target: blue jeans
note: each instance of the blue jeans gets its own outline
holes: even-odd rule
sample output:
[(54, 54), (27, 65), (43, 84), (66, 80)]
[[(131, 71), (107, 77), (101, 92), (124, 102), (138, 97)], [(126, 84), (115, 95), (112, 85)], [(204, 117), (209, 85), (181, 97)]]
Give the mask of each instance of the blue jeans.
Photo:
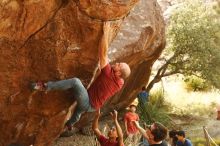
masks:
[(69, 120), (68, 120), (66, 124), (68, 125), (72, 125), (79, 121), (82, 113), (87, 111), (88, 112), (92, 112), (96, 110), (91, 106), (91, 105), (89, 101), (89, 96), (87, 90), (83, 85), (79, 79), (77, 78), (72, 78), (70, 79), (53, 82), (51, 82), (51, 81), (47, 83), (47, 91), (54, 90), (63, 90), (72, 89), (75, 98), (77, 102), (77, 105), (75, 110), (73, 114)]

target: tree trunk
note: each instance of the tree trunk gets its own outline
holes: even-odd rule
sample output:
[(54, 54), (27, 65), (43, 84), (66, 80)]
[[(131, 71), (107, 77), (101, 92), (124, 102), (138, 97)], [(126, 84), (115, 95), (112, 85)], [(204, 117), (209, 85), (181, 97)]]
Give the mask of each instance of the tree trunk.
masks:
[(152, 88), (153, 88), (154, 84), (159, 82), (160, 80), (161, 82), (161, 78), (164, 76), (158, 76), (160, 77), (155, 77), (148, 85), (146, 89), (147, 92), (149, 93)]

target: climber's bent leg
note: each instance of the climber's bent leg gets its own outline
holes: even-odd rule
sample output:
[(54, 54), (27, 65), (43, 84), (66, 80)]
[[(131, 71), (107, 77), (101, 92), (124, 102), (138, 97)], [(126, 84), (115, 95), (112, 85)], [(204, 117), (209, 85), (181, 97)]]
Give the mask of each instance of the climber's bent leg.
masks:
[(75, 124), (75, 123), (79, 121), (82, 113), (87, 112), (92, 112), (96, 110), (91, 106), (91, 105), (89, 101), (89, 97), (86, 89), (85, 88), (81, 88), (77, 90), (78, 92), (79, 93), (74, 93), (74, 96), (77, 102), (77, 105), (75, 110), (73, 114), (69, 120), (68, 120), (66, 124), (68, 127)]
[(54, 90), (67, 90), (73, 88), (73, 89), (80, 85), (80, 87), (82, 83), (81, 82), (78, 78), (72, 78), (70, 79), (62, 80), (53, 82), (51, 81), (47, 82), (46, 85), (46, 89), (47, 91)]
[(87, 91), (85, 87), (83, 85), (79, 79), (75, 78), (74, 79), (74, 84), (73, 89), (72, 87), (74, 97), (77, 102), (77, 105), (75, 110), (69, 121), (66, 122), (67, 126), (73, 125), (78, 121), (79, 121), (80, 118), (82, 113), (85, 112), (92, 112), (96, 110), (92, 108), (89, 100), (89, 96)]
[(63, 80), (52, 82), (54, 81), (50, 81), (46, 83), (40, 82), (33, 83), (31, 84), (31, 88), (34, 90), (43, 91), (58, 90), (67, 90), (72, 88), (76, 88), (74, 87), (82, 84), (80, 80), (77, 78), (72, 78), (70, 79)]
[(70, 127), (80, 120), (81, 114), (86, 111), (81, 110), (78, 106), (77, 106), (73, 114), (69, 120), (68, 120), (66, 124), (68, 128), (69, 127)]

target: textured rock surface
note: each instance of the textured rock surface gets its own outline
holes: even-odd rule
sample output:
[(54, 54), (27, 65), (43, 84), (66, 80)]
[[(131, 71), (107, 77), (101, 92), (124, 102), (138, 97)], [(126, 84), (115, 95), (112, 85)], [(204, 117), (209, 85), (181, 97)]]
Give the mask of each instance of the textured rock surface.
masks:
[[(121, 92), (109, 100), (104, 109), (102, 109), (104, 113), (107, 113), (113, 109), (120, 109), (124, 108), (130, 104), (136, 97), (137, 93), (141, 90), (142, 87), (146, 85), (149, 79), (151, 72), (152, 65), (155, 61), (160, 55), (165, 45), (165, 26), (164, 21), (161, 15), (161, 11), (160, 7), (156, 1), (152, 0), (147, 1), (145, 0), (140, 0), (140, 1), (130, 13), (130, 14), (125, 20), (122, 24), (121, 29), (116, 37), (110, 46), (109, 55), (113, 63), (114, 62), (123, 61), (127, 62), (130, 66), (132, 71), (131, 76), (127, 80), (124, 87)], [(91, 114), (83, 117), (78, 126), (82, 126), (86, 125), (89, 120), (87, 119), (93, 119)]]
[[(130, 64), (132, 69), (132, 75), (126, 82), (125, 86), (122, 91), (112, 98), (105, 106), (105, 113), (113, 108), (123, 108), (129, 104), (143, 85), (147, 83), (150, 75), (151, 67), (154, 62), (159, 56), (164, 46), (164, 23), (160, 13), (160, 8), (155, 0), (151, 0), (147, 1), (143, 0), (138, 3), (138, 5), (124, 21), (124, 18), (139, 0), (122, 0), (118, 1), (114, 0), (51, 0), (47, 1), (39, 0), (31, 0), (27, 1), (19, 0), (1, 0), (0, 5), (0, 83), (0, 146), (5, 146), (11, 143), (19, 143), (25, 145), (35, 144), (33, 146), (48, 146), (60, 133), (67, 117), (70, 112), (73, 99), (70, 91), (62, 92), (55, 91), (46, 93), (40, 92), (32, 92), (29, 87), (31, 82), (39, 80), (43, 81), (64, 79), (77, 76), (81, 79), (85, 86), (89, 84), (93, 76), (98, 62), (97, 47), (101, 34), (102, 20), (111, 20), (112, 24), (112, 40), (114, 37), (109, 53), (112, 61), (124, 61)], [(87, 123), (89, 115), (85, 115), (82, 119), (80, 126)], [(119, 31), (119, 34), (115, 37)]]

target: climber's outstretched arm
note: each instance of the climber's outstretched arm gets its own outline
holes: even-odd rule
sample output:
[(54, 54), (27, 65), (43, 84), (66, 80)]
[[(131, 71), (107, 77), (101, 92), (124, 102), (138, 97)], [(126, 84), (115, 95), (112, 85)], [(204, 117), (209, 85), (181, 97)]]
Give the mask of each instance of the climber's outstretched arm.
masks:
[(117, 119), (118, 117), (118, 113), (115, 109), (111, 114), (112, 117), (115, 124), (118, 135), (118, 138), (119, 146), (123, 146), (124, 145), (123, 142), (123, 133), (121, 128), (119, 124)]
[(105, 67), (108, 62), (108, 48), (109, 38), (110, 26), (110, 22), (104, 22), (103, 24), (103, 28), (102, 35), (99, 46), (99, 57), (100, 65), (99, 63), (100, 69), (101, 69)]
[(147, 134), (145, 129), (144, 129), (140, 126), (138, 121), (133, 121), (135, 125), (139, 131), (143, 136), (145, 139), (149, 140), (149, 138)]
[(100, 110), (97, 110), (96, 113), (92, 126), (92, 128), (95, 134), (98, 138), (102, 135), (101, 131), (99, 129), (99, 124), (98, 123), (100, 115)]

